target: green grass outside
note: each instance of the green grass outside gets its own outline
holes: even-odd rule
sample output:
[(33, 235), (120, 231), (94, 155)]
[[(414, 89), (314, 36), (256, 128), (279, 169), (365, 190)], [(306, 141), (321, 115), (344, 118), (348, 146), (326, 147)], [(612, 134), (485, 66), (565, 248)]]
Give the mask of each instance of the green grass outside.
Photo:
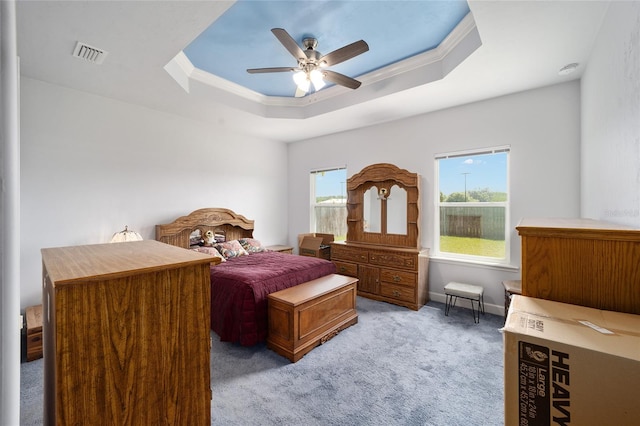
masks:
[(486, 239), (461, 237), (447, 236), (440, 236), (440, 251), (445, 252), (462, 254), (489, 257), (498, 258), (505, 258), (505, 241), (488, 240)]

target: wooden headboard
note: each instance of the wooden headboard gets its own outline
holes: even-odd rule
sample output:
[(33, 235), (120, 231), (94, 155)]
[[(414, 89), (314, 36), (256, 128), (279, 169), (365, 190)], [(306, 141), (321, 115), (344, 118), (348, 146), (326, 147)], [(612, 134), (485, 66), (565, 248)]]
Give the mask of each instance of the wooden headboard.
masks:
[(162, 242), (172, 245), (184, 248), (189, 248), (190, 244), (190, 235), (198, 229), (203, 236), (209, 229), (215, 233), (224, 233), (227, 241), (244, 238), (253, 238), (254, 221), (248, 219), (241, 215), (237, 214), (231, 210), (222, 208), (204, 208), (195, 211), (185, 216), (180, 217), (168, 224), (156, 225), (156, 240)]

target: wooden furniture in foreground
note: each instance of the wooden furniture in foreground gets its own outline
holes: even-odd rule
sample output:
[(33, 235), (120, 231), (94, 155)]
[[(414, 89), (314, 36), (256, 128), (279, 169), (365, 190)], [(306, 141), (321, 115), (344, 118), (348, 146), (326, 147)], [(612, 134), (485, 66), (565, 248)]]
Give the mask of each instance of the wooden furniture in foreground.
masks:
[(324, 343), (336, 335), (343, 329), (357, 323), (358, 317), (356, 309), (356, 287), (357, 279), (351, 277), (334, 274), (323, 277), (292, 287), (269, 294), (268, 299), (268, 315), (269, 331), (267, 339), (267, 346), (271, 349), (292, 361), (296, 362), (318, 345)]
[(211, 391), (210, 386), (209, 285), (210, 256), (149, 240), (131, 242), (42, 249), (43, 269), (44, 367), (44, 424), (107, 424), (112, 425), (133, 424), (210, 424)]
[(522, 295), (606, 310), (640, 314), (640, 230), (611, 223), (587, 219), (525, 218), (516, 227), (522, 239)]
[(348, 199), (347, 204), (347, 242), (333, 242), (331, 250), (331, 260), (335, 263), (338, 273), (359, 278), (358, 295), (399, 305), (418, 310), (428, 301), (428, 249), (419, 248), (420, 238), (419, 232), (420, 180), (419, 175), (386, 163), (370, 165), (347, 180)]
[(32, 361), (36, 359), (42, 358), (43, 354), (42, 335), (42, 305), (38, 305), (27, 307), (25, 310), (27, 334), (26, 335), (26, 357), (27, 361)]

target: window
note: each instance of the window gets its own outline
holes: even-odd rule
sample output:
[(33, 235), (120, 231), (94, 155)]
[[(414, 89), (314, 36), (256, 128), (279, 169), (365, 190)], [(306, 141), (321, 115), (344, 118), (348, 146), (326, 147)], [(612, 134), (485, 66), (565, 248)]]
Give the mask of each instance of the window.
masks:
[(310, 175), (311, 213), (311, 232), (324, 233), (333, 234), (336, 241), (345, 241), (347, 231), (346, 186), (346, 168), (335, 168), (333, 169), (312, 171)]
[(435, 170), (437, 189), (435, 223), (435, 239), (434, 243), (436, 256), (499, 263), (509, 263), (509, 202), (508, 181), (509, 147), (498, 147), (483, 150), (436, 155)]

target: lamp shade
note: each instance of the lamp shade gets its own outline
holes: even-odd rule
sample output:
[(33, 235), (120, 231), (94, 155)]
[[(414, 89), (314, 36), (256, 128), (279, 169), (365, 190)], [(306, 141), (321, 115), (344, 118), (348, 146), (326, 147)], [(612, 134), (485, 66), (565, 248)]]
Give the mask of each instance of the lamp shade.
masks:
[(322, 72), (317, 69), (315, 69), (310, 72), (309, 77), (314, 86), (316, 91), (318, 91), (324, 87), (325, 85)]
[(296, 84), (297, 85), (299, 90), (303, 91), (305, 93), (309, 90), (310, 84), (310, 80), (308, 79), (308, 75), (304, 72), (303, 71), (299, 71), (293, 75), (293, 79)]
[(139, 241), (143, 240), (142, 236), (137, 232), (128, 230), (128, 226), (125, 226), (125, 229), (122, 231), (114, 233), (114, 234), (110, 242), (112, 243), (121, 242), (135, 241)]

